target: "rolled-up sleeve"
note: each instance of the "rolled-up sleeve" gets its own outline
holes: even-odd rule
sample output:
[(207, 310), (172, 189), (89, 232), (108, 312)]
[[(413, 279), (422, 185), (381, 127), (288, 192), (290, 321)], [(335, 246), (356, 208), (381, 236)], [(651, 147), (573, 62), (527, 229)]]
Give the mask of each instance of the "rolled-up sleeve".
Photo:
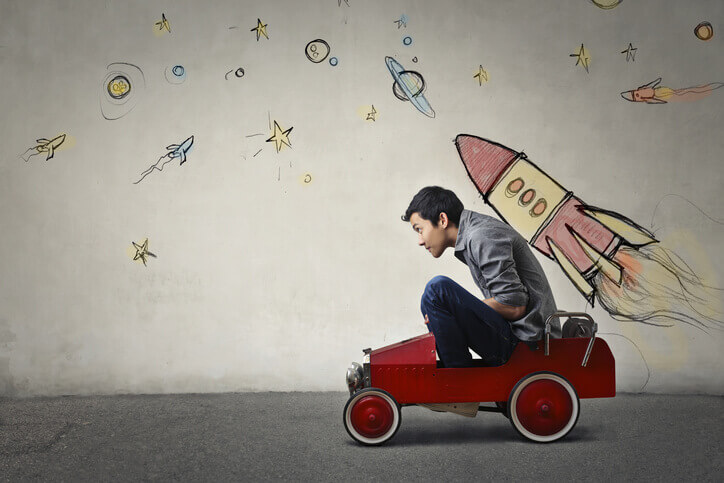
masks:
[(485, 237), (471, 237), (469, 249), (471, 253), (475, 258), (485, 284), (491, 295), (497, 302), (512, 306), (527, 306), (528, 300), (528, 291), (521, 281), (516, 268), (511, 240), (504, 233), (494, 230), (490, 230)]

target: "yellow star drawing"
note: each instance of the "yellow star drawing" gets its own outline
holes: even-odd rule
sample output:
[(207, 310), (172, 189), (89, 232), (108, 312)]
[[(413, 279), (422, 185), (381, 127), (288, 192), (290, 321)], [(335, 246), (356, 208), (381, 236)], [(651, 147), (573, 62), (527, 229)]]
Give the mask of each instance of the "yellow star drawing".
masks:
[(581, 44), (578, 53), (568, 55), (572, 57), (577, 57), (577, 61), (575, 65), (577, 65), (580, 63), (587, 73), (589, 72), (589, 68), (588, 68), (590, 60), (590, 56), (589, 52), (585, 48), (583, 44)]
[(269, 39), (268, 34), (267, 36), (266, 28), (268, 24), (263, 24), (261, 20), (259, 19), (256, 27), (250, 30), (251, 31), (256, 31), (256, 40), (259, 41), (261, 35), (262, 35), (268, 39)]
[(277, 153), (281, 150), (283, 145), (286, 145), (291, 148), (291, 145), (288, 136), (291, 131), (292, 131), (293, 127), (283, 131), (275, 119), (274, 124), (274, 130), (272, 136), (265, 142), (274, 142)]
[(169, 23), (165, 16), (165, 13), (162, 14), (162, 19), (154, 24), (159, 27), (159, 30), (163, 30), (165, 28), (170, 34), (170, 28)]
[(377, 112), (373, 105), (371, 106), (372, 110), (367, 114), (366, 120), (369, 120), (376, 121), (376, 116)]
[(482, 86), (483, 81), (487, 82), (488, 80), (488, 74), (483, 68), (480, 64), (478, 72), (472, 77), (477, 78), (478, 78), (480, 86)]
[(148, 251), (148, 239), (144, 239), (146, 240), (140, 245), (133, 242), (132, 243), (136, 251), (133, 259), (134, 261), (140, 259), (143, 263), (146, 267), (147, 256), (150, 256), (156, 258), (156, 255)]

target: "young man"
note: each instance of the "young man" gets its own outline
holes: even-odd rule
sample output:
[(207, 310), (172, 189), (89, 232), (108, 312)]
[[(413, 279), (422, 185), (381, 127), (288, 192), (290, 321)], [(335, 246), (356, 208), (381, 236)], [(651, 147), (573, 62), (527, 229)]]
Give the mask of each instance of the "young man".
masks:
[[(510, 226), (492, 217), (464, 209), (462, 203), (452, 191), (434, 186), (422, 188), (414, 197), (402, 218), (419, 234), (418, 244), (425, 247), (436, 259), (448, 248), (454, 248), (455, 256), (468, 266), (475, 281), (486, 299), (478, 299), (448, 277), (438, 276), (429, 281), (422, 296), (421, 309), (429, 330), (434, 334), (440, 359), (445, 367), (465, 367), (471, 365), (472, 359), (469, 348), (479, 355), (488, 365), (502, 365), (507, 361), (518, 341), (536, 341), (542, 339), (545, 321), (556, 309), (554, 298), (543, 270), (523, 237)], [(560, 337), (560, 325), (557, 320), (552, 323), (552, 337)]]

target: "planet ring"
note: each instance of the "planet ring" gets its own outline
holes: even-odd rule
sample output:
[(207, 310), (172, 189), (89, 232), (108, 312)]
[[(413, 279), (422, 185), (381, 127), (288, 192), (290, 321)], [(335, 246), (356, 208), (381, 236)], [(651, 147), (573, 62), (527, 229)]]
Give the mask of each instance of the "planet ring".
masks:
[(433, 118), (435, 117), (435, 113), (427, 100), (421, 91), (417, 92), (413, 92), (412, 89), (413, 85), (410, 85), (402, 75), (405, 71), (402, 65), (397, 62), (394, 58), (387, 56), (385, 59), (386, 65), (392, 76), (395, 82), (400, 88), (410, 102), (421, 112), (427, 116)]

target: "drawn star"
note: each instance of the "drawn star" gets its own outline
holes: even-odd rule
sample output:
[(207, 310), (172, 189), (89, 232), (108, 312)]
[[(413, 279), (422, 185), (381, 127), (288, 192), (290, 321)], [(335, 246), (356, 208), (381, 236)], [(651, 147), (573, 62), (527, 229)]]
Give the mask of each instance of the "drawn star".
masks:
[(292, 131), (293, 127), (290, 128), (285, 131), (280, 127), (276, 120), (274, 120), (274, 130), (272, 135), (266, 142), (275, 142), (276, 151), (279, 152), (282, 148), (284, 144), (291, 148), (291, 145), (288, 136), (291, 131)]
[(637, 49), (638, 48), (633, 48), (631, 43), (629, 43), (628, 48), (623, 51), (620, 52), (623, 53), (621, 54), (626, 53), (626, 61), (629, 62), (629, 60), (634, 61), (635, 61), (635, 56)]
[(578, 53), (568, 55), (572, 57), (577, 57), (576, 66), (580, 63), (588, 74), (589, 70), (588, 66), (590, 61), (590, 56), (588, 52), (585, 48), (583, 44), (581, 44)]
[(402, 27), (407, 27), (407, 20), (406, 16), (402, 15), (399, 20), (396, 20), (393, 22), (397, 24), (397, 28), (399, 29)]
[(135, 255), (133, 259), (134, 261), (139, 259), (143, 262), (144, 266), (147, 266), (147, 256), (150, 256), (156, 258), (156, 255), (148, 251), (148, 239), (144, 239), (146, 240), (140, 245), (134, 242), (131, 242), (136, 250)]
[(369, 120), (376, 121), (376, 116), (377, 112), (373, 105), (371, 106), (372, 110), (367, 115), (366, 120)]
[[(342, 7), (341, 6), (341, 4), (343, 0), (338, 0), (338, 6)], [(348, 0), (344, 0), (344, 1), (349, 8), (349, 2)]]
[(479, 82), (479, 85), (482, 86), (483, 81), (487, 82), (488, 80), (488, 74), (483, 68), (481, 64), (479, 67), (478, 73), (473, 76), (474, 78), (478, 78)]
[(259, 19), (256, 27), (250, 30), (251, 31), (256, 31), (256, 40), (259, 41), (261, 35), (262, 35), (268, 39), (269, 39), (268, 34), (267, 36), (266, 28), (268, 24), (263, 24), (261, 20)]
[(162, 13), (162, 19), (154, 24), (157, 26), (159, 26), (159, 30), (163, 30), (165, 28), (170, 34), (170, 28), (169, 23), (165, 16), (165, 13)]

